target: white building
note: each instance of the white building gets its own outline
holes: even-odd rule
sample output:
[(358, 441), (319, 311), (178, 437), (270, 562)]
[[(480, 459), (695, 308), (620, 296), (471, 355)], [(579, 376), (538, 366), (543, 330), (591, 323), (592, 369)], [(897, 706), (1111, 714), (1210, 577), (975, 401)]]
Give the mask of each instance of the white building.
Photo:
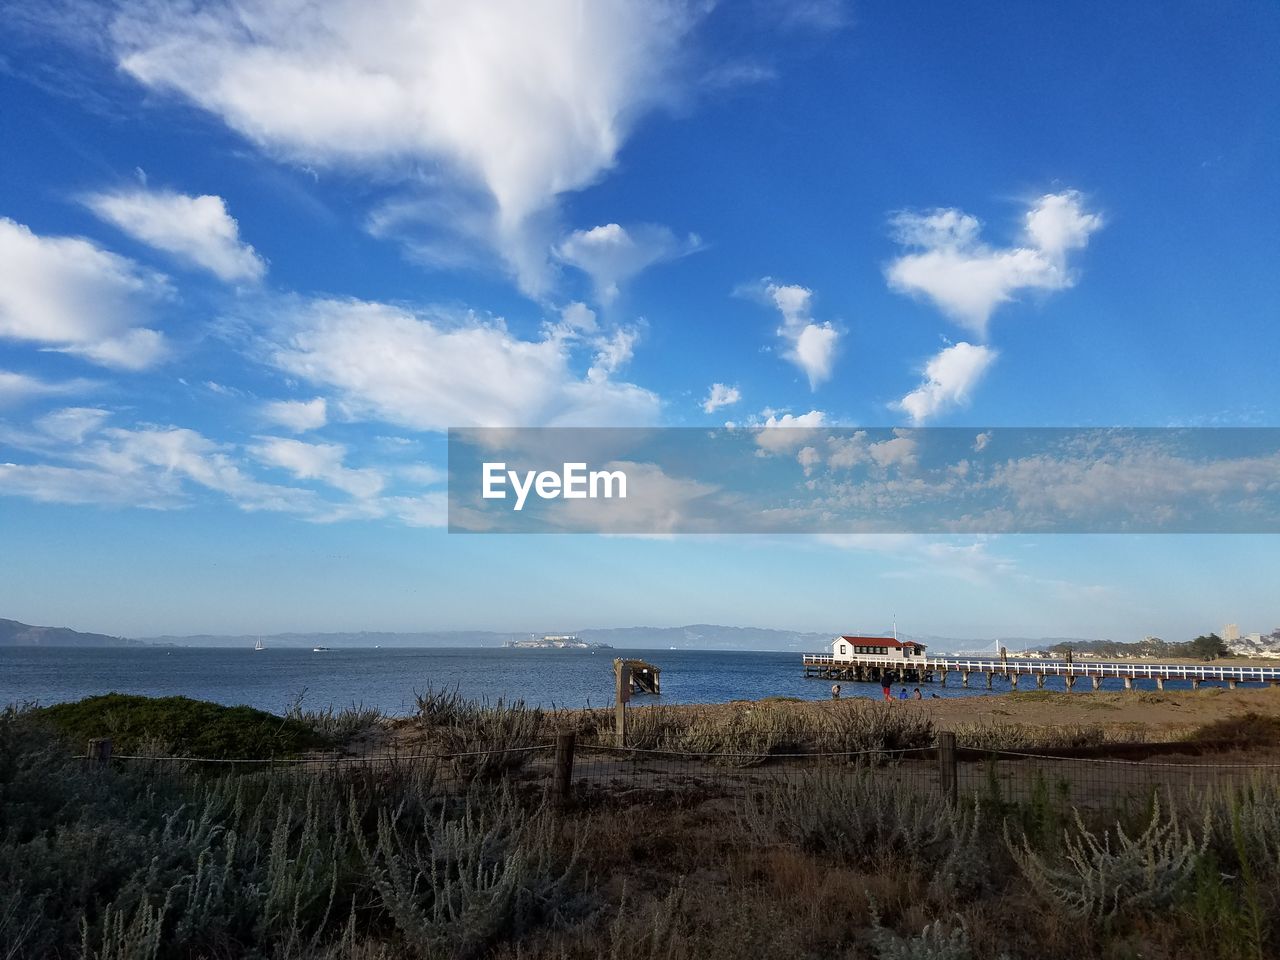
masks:
[(905, 663), (925, 655), (925, 645), (909, 640), (900, 641), (891, 637), (876, 637), (843, 635), (833, 639), (830, 645), (833, 659), (837, 662), (848, 662), (870, 658), (881, 658), (890, 663)]
[(1224, 626), (1221, 639), (1228, 643), (1239, 640), (1241, 635), (1237, 624), (1233, 623), (1229, 623)]

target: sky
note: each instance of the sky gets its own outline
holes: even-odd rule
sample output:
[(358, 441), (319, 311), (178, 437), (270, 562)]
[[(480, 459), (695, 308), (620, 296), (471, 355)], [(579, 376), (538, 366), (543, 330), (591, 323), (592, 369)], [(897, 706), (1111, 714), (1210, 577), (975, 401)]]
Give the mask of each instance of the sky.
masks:
[(0, 617), (127, 635), (339, 630), (550, 630), (705, 622), (839, 632), (898, 626), (915, 634), (1186, 639), (1230, 621), (1264, 633), (1280, 624), (1275, 535), (1090, 535), (462, 536), (446, 532), (445, 431), (455, 426), (1280, 427), (1275, 386), (1280, 344), (1280, 8), (1271, 3), (1204, 4), (723, 2), (350, 0), (185, 4), (4, 3), (0, 88)]

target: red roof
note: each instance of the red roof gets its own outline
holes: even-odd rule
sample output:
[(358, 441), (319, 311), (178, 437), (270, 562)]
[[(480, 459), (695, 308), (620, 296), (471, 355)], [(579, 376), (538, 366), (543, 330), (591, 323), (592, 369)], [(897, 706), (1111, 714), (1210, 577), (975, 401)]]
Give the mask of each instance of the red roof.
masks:
[(858, 645), (869, 646), (876, 646), (892, 648), (900, 648), (908, 646), (924, 649), (926, 645), (909, 640), (901, 642), (891, 637), (879, 637), (842, 635), (839, 639)]

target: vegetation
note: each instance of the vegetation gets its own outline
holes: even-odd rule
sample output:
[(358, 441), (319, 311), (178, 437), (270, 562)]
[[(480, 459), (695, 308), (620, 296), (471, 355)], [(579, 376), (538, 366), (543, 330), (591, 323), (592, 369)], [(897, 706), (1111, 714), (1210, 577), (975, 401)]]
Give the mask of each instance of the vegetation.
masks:
[(1232, 656), (1224, 640), (1213, 632), (1184, 642), (1170, 642), (1154, 637), (1131, 643), (1101, 640), (1064, 642), (1053, 645), (1048, 652), (1055, 657), (1065, 656), (1069, 652), (1076, 654), (1087, 653), (1095, 656), (1117, 658), (1131, 657), (1154, 658), (1189, 658), (1210, 661)]
[[(930, 763), (897, 760), (898, 755), (833, 757), (727, 775), (709, 753), (696, 761), (711, 777), (688, 776), (686, 765), (664, 790), (619, 787), (580, 792), (567, 806), (546, 806), (547, 756), (524, 750), (510, 766), (500, 757), (573, 724), (586, 742), (608, 737), (604, 714), (546, 712), (515, 704), (476, 705), (433, 691), (413, 724), (432, 743), (479, 749), (425, 760), (270, 767), (216, 776), (204, 765), (121, 762), (87, 770), (49, 709), (0, 713), (0, 959), (175, 960), (232, 957), (260, 960), (380, 960), (448, 957), (522, 960), (860, 957), (963, 960), (1103, 958), (1262, 958), (1280, 954), (1280, 779), (1263, 777), (1201, 790), (1132, 788), (1121, 772), (1114, 797), (1099, 794), (1093, 767), (1084, 792), (1071, 789), (1075, 768), (1054, 767), (1049, 781), (1035, 767), (1015, 765), (1021, 799), (1012, 800), (993, 767), (974, 765), (954, 801), (941, 795)], [(932, 735), (918, 711), (875, 704), (822, 704), (827, 723), (816, 742), (801, 727), (809, 705), (783, 703), (690, 715), (662, 707), (639, 722), (658, 744), (812, 746), (915, 744)], [(619, 754), (611, 762), (646, 774), (660, 759)], [(1028, 734), (991, 728), (972, 736), (1003, 741)], [(299, 712), (289, 723), (333, 723), (337, 717)]]
[(325, 749), (333, 740), (299, 718), (284, 718), (245, 706), (229, 707), (182, 697), (151, 698), (114, 693), (33, 710), (33, 715), (48, 722), (65, 734), (82, 754), (89, 738), (112, 737), (114, 750), (119, 753), (171, 753), (184, 756), (219, 759), (262, 759), (291, 757), (308, 750)]
[(1188, 644), (1190, 655), (1202, 660), (1210, 661), (1231, 655), (1224, 640), (1215, 633), (1198, 636)]

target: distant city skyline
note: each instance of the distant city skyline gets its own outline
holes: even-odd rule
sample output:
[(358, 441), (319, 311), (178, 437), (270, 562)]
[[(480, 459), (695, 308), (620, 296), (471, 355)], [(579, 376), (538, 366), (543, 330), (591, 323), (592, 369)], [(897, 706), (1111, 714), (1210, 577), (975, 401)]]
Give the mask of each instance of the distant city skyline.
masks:
[[(4, 2), (0, 92), (8, 148), (0, 153), (0, 617), (118, 635), (443, 630), (723, 623), (805, 631), (873, 629), (893, 619), (914, 635), (1189, 639), (1233, 621), (1265, 634), (1280, 622), (1277, 536), (1131, 535), (456, 536), (444, 531), (448, 427), (571, 425), (820, 427), (1187, 426), (1280, 426), (1274, 384), (1280, 347), (1280, 113), (1280, 6), (1133, 5), (703, 4), (674, 0), (383, 6), (344, 0), (282, 9), (267, 0), (202, 8), (69, 0), (51, 7)], [(1082, 497), (1107, 485), (1106, 471), (1080, 479)]]

